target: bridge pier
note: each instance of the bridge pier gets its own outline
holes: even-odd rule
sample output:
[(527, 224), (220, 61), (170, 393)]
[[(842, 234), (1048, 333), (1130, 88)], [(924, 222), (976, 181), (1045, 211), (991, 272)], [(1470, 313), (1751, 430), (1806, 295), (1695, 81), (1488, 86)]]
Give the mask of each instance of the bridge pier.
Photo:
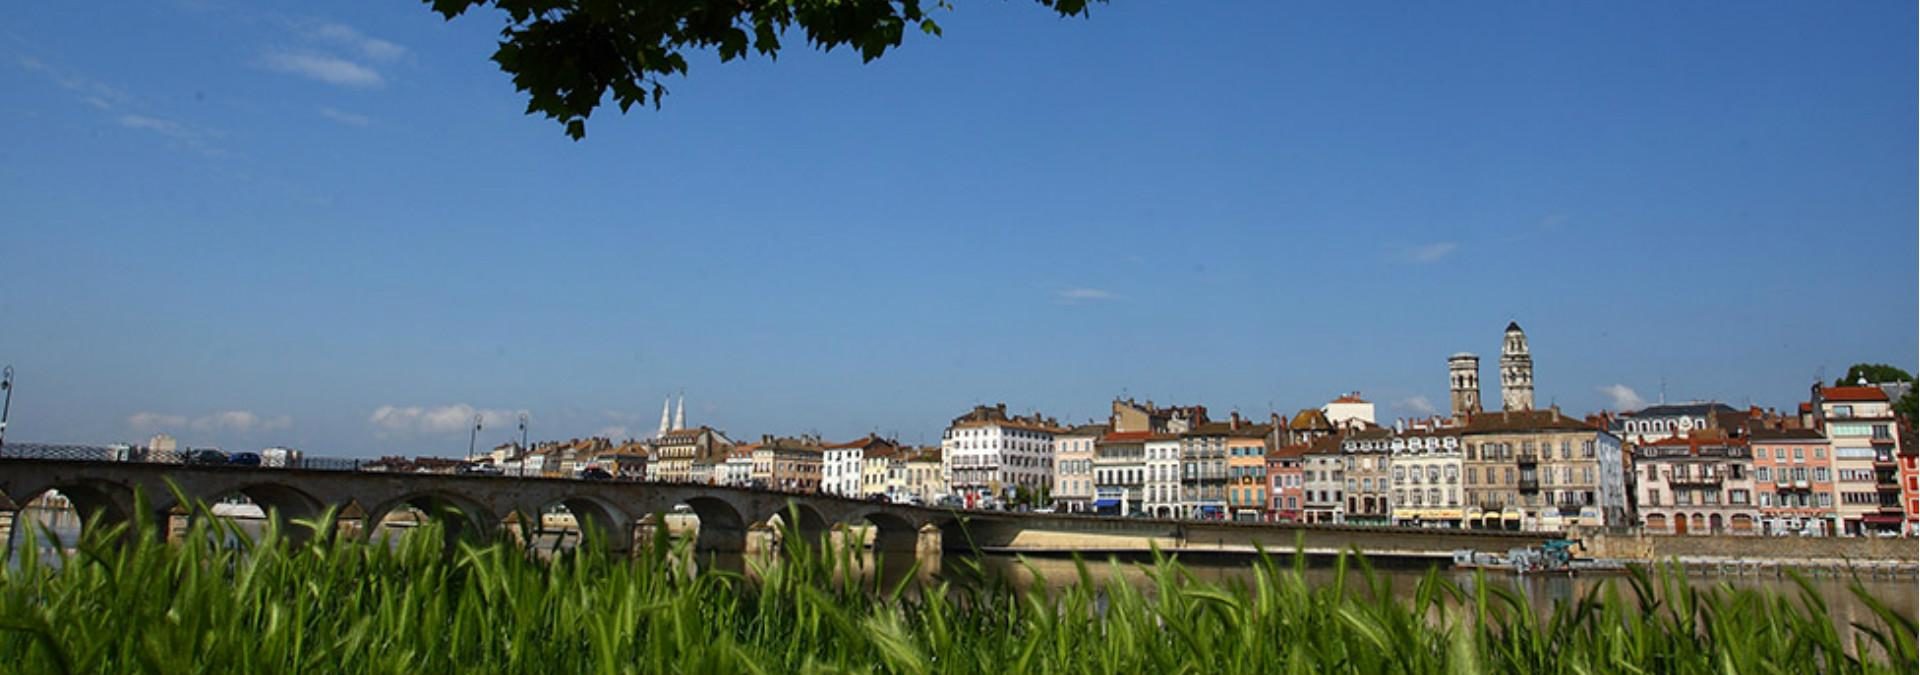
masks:
[(357, 500), (349, 500), (346, 505), (337, 512), (334, 524), (334, 536), (341, 540), (353, 540), (361, 538), (362, 533), (366, 530), (366, 513)]
[(191, 511), (184, 505), (177, 504), (167, 510), (165, 514), (165, 541), (170, 544), (179, 544), (184, 541), (191, 527)]
[[(781, 542), (781, 534), (777, 528), (764, 521), (755, 523), (748, 527), (742, 542), (744, 555), (750, 559), (770, 560), (778, 558)], [(706, 535), (704, 530), (701, 534), (703, 541)]]
[(914, 553), (922, 573), (930, 576), (938, 574), (941, 568), (943, 548), (943, 535), (941, 529), (932, 523), (927, 523), (922, 525), (916, 533)]
[[(5, 547), (0, 549), (0, 562), (8, 561), (14, 546), (13, 537), (14, 525), (19, 513), (17, 509), (0, 509), (0, 545)], [(0, 501), (4, 501), (5, 497), (0, 497)], [(10, 506), (10, 501), (4, 504)]]

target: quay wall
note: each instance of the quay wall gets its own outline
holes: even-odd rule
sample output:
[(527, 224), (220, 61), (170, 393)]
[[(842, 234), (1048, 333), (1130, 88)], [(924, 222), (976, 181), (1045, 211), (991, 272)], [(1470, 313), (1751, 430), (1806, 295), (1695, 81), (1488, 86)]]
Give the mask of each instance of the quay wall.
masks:
[(1722, 559), (1732, 561), (1776, 562), (1781, 563), (1851, 561), (1896, 562), (1912, 566), (1920, 557), (1920, 545), (1910, 538), (1832, 537), (1786, 537), (1711, 535), (1677, 535), (1582, 533), (1578, 536), (1586, 547), (1585, 555), (1600, 558), (1654, 562), (1675, 559)]

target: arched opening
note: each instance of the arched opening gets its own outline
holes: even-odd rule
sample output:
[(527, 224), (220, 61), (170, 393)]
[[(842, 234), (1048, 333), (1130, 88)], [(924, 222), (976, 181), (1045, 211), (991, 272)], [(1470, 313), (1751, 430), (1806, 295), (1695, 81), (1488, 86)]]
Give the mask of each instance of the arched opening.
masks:
[(823, 547), (829, 543), (830, 523), (816, 510), (804, 502), (798, 500), (788, 499), (784, 507), (777, 512), (769, 515), (766, 521), (769, 525), (781, 530), (781, 536), (799, 535), (806, 542), (817, 547)]
[(692, 539), (696, 550), (703, 552), (737, 552), (745, 550), (748, 520), (739, 510), (725, 500), (715, 497), (697, 496), (676, 503), (663, 512), (642, 515), (644, 536), (665, 536), (671, 539)]
[(499, 524), (488, 510), (469, 500), (455, 495), (436, 492), (410, 494), (384, 502), (368, 510), (365, 531), (370, 538), (398, 537), (430, 522), (441, 525), (449, 544), (463, 539), (482, 540), (489, 538)]
[(533, 521), (527, 533), (536, 551), (551, 554), (573, 549), (590, 540), (595, 540), (608, 551), (622, 552), (630, 550), (633, 543), (631, 518), (622, 510), (612, 505), (590, 497), (576, 496), (564, 498), (542, 506), (537, 513), (526, 516)]
[(258, 541), (270, 524), (276, 527), (281, 537), (293, 542), (305, 542), (313, 536), (313, 530), (307, 526), (324, 512), (324, 505), (318, 500), (298, 489), (283, 484), (263, 483), (243, 487), (208, 497), (204, 504), (184, 505), (191, 518), (210, 515), (233, 525), (251, 540)]
[(872, 532), (870, 538), (872, 547), (877, 551), (892, 551), (911, 552), (915, 550), (918, 540), (918, 531), (912, 522), (898, 515), (882, 511), (869, 511), (853, 526), (870, 528)]
[(1719, 534), (1724, 531), (1724, 524), (1722, 515), (1718, 513), (1713, 513), (1709, 519), (1709, 523), (1712, 533)]
[(1750, 516), (1746, 514), (1737, 514), (1731, 517), (1731, 529), (1734, 534), (1745, 535), (1752, 534), (1754, 529), (1754, 519)]
[(1695, 513), (1690, 516), (1690, 529), (1693, 533), (1698, 534), (1707, 532), (1705, 520), (1701, 514)]
[(3, 542), (9, 555), (20, 555), (26, 544), (21, 532), (30, 528), (34, 530), (35, 546), (41, 556), (53, 556), (60, 550), (72, 550), (90, 526), (111, 527), (129, 523), (130, 493), (123, 487), (107, 483), (76, 483), (44, 487), (25, 494), (9, 531), (11, 541)]
[(1645, 519), (1645, 530), (1651, 533), (1666, 533), (1669, 527), (1667, 517), (1663, 514), (1656, 513), (1647, 515)]

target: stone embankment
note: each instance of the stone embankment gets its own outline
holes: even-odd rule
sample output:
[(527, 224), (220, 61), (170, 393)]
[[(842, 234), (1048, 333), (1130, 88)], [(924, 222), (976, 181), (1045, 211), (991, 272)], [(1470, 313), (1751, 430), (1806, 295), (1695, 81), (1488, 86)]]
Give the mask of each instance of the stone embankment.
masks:
[(1714, 535), (1661, 535), (1584, 532), (1573, 534), (1584, 544), (1583, 556), (1646, 564), (1676, 563), (1690, 573), (1763, 576), (1780, 576), (1791, 570), (1820, 575), (1844, 575), (1856, 573), (1868, 577), (1913, 578), (1920, 575), (1920, 544), (1910, 538), (1843, 537), (1786, 537)]

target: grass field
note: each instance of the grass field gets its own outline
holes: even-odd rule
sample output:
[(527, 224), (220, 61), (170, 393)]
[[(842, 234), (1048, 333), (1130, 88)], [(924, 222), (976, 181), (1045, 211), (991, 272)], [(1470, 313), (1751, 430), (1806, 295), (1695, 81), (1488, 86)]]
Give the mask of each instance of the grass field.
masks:
[(781, 560), (746, 573), (686, 572), (687, 548), (664, 540), (634, 558), (584, 549), (542, 562), (508, 542), (447, 542), (429, 525), (392, 544), (323, 537), (293, 545), (275, 528), (250, 541), (211, 518), (199, 518), (180, 544), (165, 544), (154, 531), (98, 528), (55, 565), (24, 557), (0, 568), (0, 673), (360, 672), (745, 673), (827, 672), (994, 673), (1448, 672), (1453, 673), (1914, 673), (1916, 624), (1858, 589), (1878, 621), (1840, 629), (1811, 589), (1783, 595), (1690, 582), (1672, 573), (1631, 576), (1543, 614), (1497, 583), (1457, 585), (1433, 573), (1398, 599), (1359, 557), (1342, 560), (1332, 583), (1308, 584), (1298, 569), (1263, 557), (1249, 583), (1202, 583), (1171, 561), (1150, 564), (1145, 587), (1120, 581), (1112, 563), (1081, 564), (1072, 583), (1014, 586), (984, 575), (947, 572), (941, 582), (902, 581), (882, 587), (853, 550), (818, 550), (789, 537)]

